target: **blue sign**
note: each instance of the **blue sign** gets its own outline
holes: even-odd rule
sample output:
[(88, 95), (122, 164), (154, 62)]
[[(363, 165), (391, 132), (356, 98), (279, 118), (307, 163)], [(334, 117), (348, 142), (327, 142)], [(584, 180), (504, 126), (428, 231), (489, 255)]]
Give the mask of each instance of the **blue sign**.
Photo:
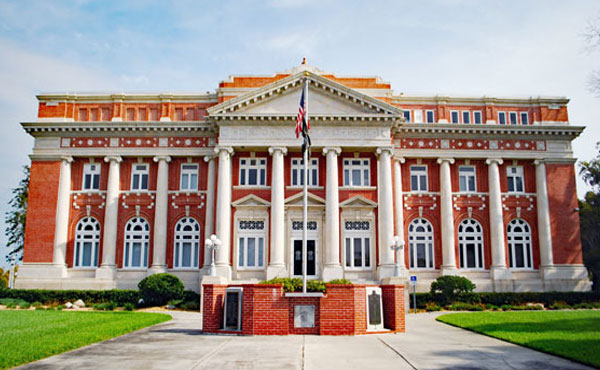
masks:
[(411, 282), (413, 281), (417, 281), (417, 276), (413, 275), (414, 276), (410, 276), (410, 280)]

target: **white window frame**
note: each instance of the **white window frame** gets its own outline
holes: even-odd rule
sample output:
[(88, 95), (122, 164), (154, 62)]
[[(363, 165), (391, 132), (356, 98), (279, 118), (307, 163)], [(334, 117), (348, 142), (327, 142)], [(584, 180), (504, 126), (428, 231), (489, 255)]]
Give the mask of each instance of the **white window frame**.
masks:
[[(483, 124), (483, 116), (482, 111), (473, 111), (473, 124)], [(476, 120), (477, 114), (479, 117), (479, 122), (475, 122), (478, 120)]]
[[(419, 165), (410, 165), (410, 192), (428, 192), (428, 166), (423, 164)], [(417, 176), (417, 189), (413, 189), (413, 176)], [(424, 175), (425, 179), (425, 189), (421, 189), (421, 179)], [(423, 167), (424, 170), (414, 168), (416, 167)]]
[[(98, 265), (98, 258), (101, 227), (99, 222), (94, 217), (83, 217), (77, 224), (75, 230), (75, 240), (73, 258), (73, 268), (96, 268)], [(90, 248), (90, 264), (84, 265), (83, 250), (86, 246), (87, 243), (91, 243)]]
[[(267, 252), (266, 247), (266, 220), (262, 219), (255, 219), (249, 220), (247, 219), (237, 220), (237, 249), (238, 253), (237, 258), (237, 268), (240, 270), (263, 270), (265, 266), (265, 259)], [(249, 249), (248, 251), (249, 240), (253, 240), (254, 244), (254, 265), (248, 265)], [(261, 249), (261, 241), (262, 243), (262, 252)]]
[[(150, 225), (147, 220), (141, 217), (135, 217), (130, 219), (125, 226), (124, 239), (123, 262), (123, 268), (128, 269), (144, 269), (148, 267), (149, 246), (150, 234)], [(139, 266), (133, 266), (134, 246), (135, 243), (140, 243), (140, 256), (139, 260), (140, 262)]]
[[(426, 110), (425, 113), (425, 122), (428, 123), (435, 123), (435, 111), (433, 110)], [(428, 118), (430, 112), (432, 117), (431, 122)]]
[[(459, 258), (460, 268), (466, 270), (481, 270), (485, 269), (484, 241), (483, 240), (483, 230), (481, 224), (474, 219), (468, 218), (460, 222), (458, 229), (459, 253)], [(475, 258), (475, 267), (469, 267), (467, 257), (468, 253), (467, 252), (469, 245), (473, 245)], [(476, 231), (469, 232), (462, 229), (468, 227), (473, 227)]]
[[(182, 217), (176, 224), (174, 230), (173, 266), (174, 269), (198, 269), (200, 250), (200, 231), (201, 233), (200, 224), (194, 218), (188, 217)], [(190, 251), (190, 266), (183, 266), (184, 259), (183, 258), (183, 249), (187, 243), (189, 243)], [(185, 230), (189, 227), (192, 230)]]
[[(370, 159), (361, 157), (357, 158), (343, 158), (343, 181), (344, 187), (366, 187), (370, 186)], [(360, 184), (354, 184), (353, 179), (353, 171), (359, 171), (360, 175)], [(352, 163), (358, 161), (361, 163), (355, 164)]]
[[(463, 193), (473, 193), (477, 191), (477, 170), (475, 166), (465, 165), (460, 165), (458, 170), (459, 172), (459, 191)], [(473, 187), (472, 190), (469, 181), (471, 177), (473, 180)], [(465, 187), (462, 186), (463, 182), (461, 181), (463, 177), (465, 178), (464, 183)], [(472, 169), (472, 171), (465, 171), (468, 169)]]
[[(303, 186), (304, 175), (303, 170), (304, 170), (303, 159), (301, 158), (291, 158), (290, 184), (294, 187), (299, 187)], [(308, 166), (308, 187), (318, 187), (319, 173), (319, 164), (317, 158), (310, 158)], [(294, 175), (296, 175), (296, 181), (294, 181)]]
[[(85, 163), (83, 167), (82, 190), (89, 191), (99, 191), (100, 189), (101, 164), (97, 163)], [(86, 177), (89, 177), (89, 186), (86, 186)]]
[[(519, 115), (521, 125), (529, 125), (529, 116), (528, 112), (520, 112)], [(525, 117), (525, 121), (527, 121), (524, 123), (523, 117)]]
[[(508, 123), (507, 119), (507, 115), (505, 111), (498, 111), (498, 124), (506, 125)], [(504, 118), (504, 123), (501, 122), (501, 116), (505, 117)]]
[[(409, 264), (409, 269), (426, 270), (431, 270), (435, 269), (434, 231), (432, 224), (426, 218), (416, 218), (409, 224), (408, 231)], [(424, 248), (425, 260), (425, 266), (419, 267), (417, 262), (418, 250), (420, 248)], [(416, 231), (418, 227), (423, 227), (426, 231)]]
[[(149, 163), (132, 163), (131, 172), (131, 184), (130, 191), (148, 191), (149, 187)], [(134, 187), (136, 175), (138, 178), (138, 186)], [(143, 187), (143, 182), (144, 176), (146, 179), (146, 188)], [(144, 169), (136, 168), (139, 166), (144, 166)]]
[[(246, 187), (265, 187), (267, 182), (267, 158), (261, 157), (246, 157), (239, 159), (239, 185)], [(256, 171), (256, 184), (249, 184), (250, 176), (250, 171)], [(253, 160), (256, 164), (251, 164)]]
[[(471, 112), (467, 110), (465, 111), (461, 111), (461, 117), (460, 117), (463, 124), (470, 124), (471, 122)], [(467, 118), (467, 120), (464, 119)], [(466, 122), (467, 121), (469, 122)]]
[[(196, 163), (182, 163), (180, 167), (180, 190), (185, 191), (198, 191), (198, 179), (199, 165)], [(195, 186), (193, 185), (195, 180)]]
[[(525, 193), (525, 183), (523, 166), (507, 166), (506, 170), (507, 176), (507, 193)], [(519, 190), (517, 186), (518, 185), (517, 178), (521, 178), (521, 189)], [(510, 190), (510, 186), (511, 182), (513, 186), (513, 190)], [(516, 169), (516, 172), (513, 172), (512, 169)]]
[[(372, 269), (373, 261), (372, 244), (372, 224), (370, 220), (349, 220), (344, 220), (343, 244), (344, 246), (344, 268), (352, 270), (368, 270)], [(361, 251), (360, 256), (360, 266), (356, 266), (355, 262), (355, 249), (357, 246), (357, 241), (360, 242)]]
[(421, 109), (417, 110), (413, 110), (413, 119), (414, 123), (424, 123), (423, 110), (419, 110)]
[[(450, 122), (454, 124), (456, 124), (460, 123), (461, 115), (460, 116), (460, 111), (456, 110), (451, 110), (450, 113)], [(453, 115), (454, 114), (456, 114), (457, 119), (456, 122), (454, 122)]]
[[(509, 120), (510, 121), (508, 121), (510, 125), (518, 125), (519, 123), (519, 117), (516, 111), (510, 111), (508, 116)], [(515, 122), (513, 124), (512, 120), (512, 116), (513, 117), (515, 118)]]
[[(531, 227), (525, 220), (517, 218), (510, 221), (507, 227), (507, 238), (509, 254), (509, 264), (511, 269), (522, 270), (533, 270), (533, 257), (532, 242)], [(522, 244), (522, 249), (524, 266), (516, 266), (516, 249), (518, 244)], [(521, 227), (522, 231), (518, 232), (513, 230), (516, 227)]]
[(411, 123), (412, 122), (411, 117), (411, 110), (407, 109), (403, 109), (403, 116), (405, 120), (407, 123)]

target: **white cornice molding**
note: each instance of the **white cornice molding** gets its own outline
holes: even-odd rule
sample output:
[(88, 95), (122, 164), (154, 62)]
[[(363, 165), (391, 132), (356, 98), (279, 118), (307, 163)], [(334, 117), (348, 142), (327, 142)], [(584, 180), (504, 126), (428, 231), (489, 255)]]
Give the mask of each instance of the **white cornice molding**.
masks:
[(150, 102), (155, 103), (166, 101), (174, 103), (180, 102), (185, 103), (195, 102), (200, 103), (218, 103), (217, 93), (124, 93), (106, 93), (94, 92), (70, 93), (43, 93), (36, 95), (39, 102), (61, 102), (84, 103), (111, 103), (115, 102), (138, 103)]
[[(288, 124), (290, 122), (296, 122), (298, 116), (291, 114), (272, 114), (268, 113), (260, 114), (231, 114), (227, 113), (214, 115), (207, 118), (216, 122), (220, 125), (227, 125), (248, 124), (254, 122), (259, 122), (270, 121), (274, 123)], [(355, 122), (361, 125), (365, 122), (386, 122), (389, 126), (398, 123), (402, 118), (386, 114), (363, 114), (359, 115), (345, 114), (318, 114), (316, 115), (310, 115), (310, 119), (311, 123), (327, 123), (328, 125), (343, 121), (345, 126), (347, 122)]]
[(101, 121), (99, 122), (22, 122), (21, 124), (24, 130), (29, 134), (35, 137), (48, 135), (55, 136), (59, 132), (61, 136), (84, 135), (96, 136), (99, 134), (104, 136), (110, 133), (116, 133), (121, 136), (126, 135), (138, 135), (146, 133), (150, 133), (155, 136), (171, 136), (179, 134), (201, 134), (201, 136), (215, 136), (216, 132), (215, 128), (213, 124), (205, 121), (165, 122), (147, 121), (137, 121), (109, 122)]
[(440, 138), (440, 134), (445, 138), (464, 138), (476, 136), (482, 136), (485, 138), (508, 137), (515, 138), (515, 136), (536, 136), (536, 138), (565, 139), (572, 140), (579, 136), (586, 127), (580, 126), (523, 126), (501, 125), (483, 125), (461, 124), (402, 124), (395, 129), (395, 139), (410, 137), (431, 137)]
[(570, 100), (565, 97), (542, 96), (534, 97), (497, 97), (479, 96), (479, 97), (440, 95), (418, 95), (402, 94), (392, 96), (392, 103), (397, 104), (436, 104), (440, 104), (457, 105), (461, 104), (476, 105), (526, 105), (528, 106), (553, 105), (566, 106)]

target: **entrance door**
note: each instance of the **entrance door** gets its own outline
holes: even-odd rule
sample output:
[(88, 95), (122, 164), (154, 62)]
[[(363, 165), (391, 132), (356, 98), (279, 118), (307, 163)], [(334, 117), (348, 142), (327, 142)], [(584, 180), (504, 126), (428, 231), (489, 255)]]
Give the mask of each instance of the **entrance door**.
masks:
[[(312, 276), (316, 275), (316, 245), (315, 240), (310, 240), (310, 238), (307, 242), (307, 276)], [(302, 276), (302, 248), (303, 240), (293, 240), (294, 254), (294, 269), (293, 274), (296, 276)]]

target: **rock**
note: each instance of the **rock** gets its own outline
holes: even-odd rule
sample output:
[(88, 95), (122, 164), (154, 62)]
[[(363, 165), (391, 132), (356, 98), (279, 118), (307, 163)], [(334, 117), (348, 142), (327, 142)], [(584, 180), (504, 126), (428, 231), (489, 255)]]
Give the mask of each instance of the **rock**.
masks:
[(66, 310), (67, 309), (71, 309), (73, 308), (73, 304), (71, 302), (67, 302), (65, 305)]
[(74, 308), (81, 308), (85, 307), (85, 303), (80, 299), (79, 299), (72, 304), (76, 307)]
[(167, 309), (170, 309), (171, 310), (176, 308), (176, 306), (172, 305), (167, 305)]
[(539, 309), (544, 310), (544, 305), (541, 303), (527, 303), (526, 306), (530, 307), (534, 307)]

